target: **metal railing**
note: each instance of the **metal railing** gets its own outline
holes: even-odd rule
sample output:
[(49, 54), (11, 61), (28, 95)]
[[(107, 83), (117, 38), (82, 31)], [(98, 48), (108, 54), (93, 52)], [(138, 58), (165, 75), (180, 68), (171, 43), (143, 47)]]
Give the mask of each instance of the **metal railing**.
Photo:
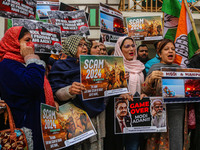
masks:
[[(128, 0), (128, 4), (125, 4), (125, 0), (120, 0), (119, 6), (119, 10), (122, 11), (135, 11), (152, 12), (161, 12), (163, 0)], [(191, 9), (193, 13), (200, 13), (200, 0), (196, 0), (195, 2), (188, 2), (189, 6)]]

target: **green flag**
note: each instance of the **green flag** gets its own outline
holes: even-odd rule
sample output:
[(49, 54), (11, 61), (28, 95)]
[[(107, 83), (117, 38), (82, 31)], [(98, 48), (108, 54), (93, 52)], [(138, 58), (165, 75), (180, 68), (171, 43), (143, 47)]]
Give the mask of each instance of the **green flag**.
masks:
[(170, 39), (174, 41), (175, 40), (176, 32), (178, 24), (179, 17), (181, 8), (181, 6), (178, 0), (163, 0), (162, 10), (164, 13), (164, 30), (163, 37), (166, 39)]

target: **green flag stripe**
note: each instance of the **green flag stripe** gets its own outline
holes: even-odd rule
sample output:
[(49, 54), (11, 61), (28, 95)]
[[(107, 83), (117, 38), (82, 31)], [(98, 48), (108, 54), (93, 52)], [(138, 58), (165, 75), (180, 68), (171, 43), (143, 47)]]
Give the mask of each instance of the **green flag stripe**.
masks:
[(164, 39), (170, 39), (174, 41), (175, 39), (177, 28), (172, 28), (174, 29), (168, 29), (164, 37)]
[(189, 52), (188, 53), (189, 59), (193, 56), (196, 50), (198, 50), (198, 45), (194, 34), (193, 29), (192, 31), (188, 33), (188, 46)]
[(163, 13), (164, 11), (165, 13), (179, 18), (180, 14), (181, 6), (179, 1), (177, 0), (163, 0), (162, 9)]

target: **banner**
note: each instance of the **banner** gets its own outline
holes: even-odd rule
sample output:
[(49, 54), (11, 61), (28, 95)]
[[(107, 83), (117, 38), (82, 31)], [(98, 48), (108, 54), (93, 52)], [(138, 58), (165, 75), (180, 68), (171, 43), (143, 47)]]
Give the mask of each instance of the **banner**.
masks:
[(155, 97), (143, 98), (141, 101), (140, 98), (134, 97), (134, 101), (129, 101), (122, 98), (115, 98), (114, 109), (115, 107), (114, 114), (114, 128), (115, 134), (139, 133), (158, 132), (165, 132), (167, 131), (166, 122), (166, 105), (164, 105), (162, 97)]
[(124, 34), (124, 28), (123, 17), (122, 13), (118, 10), (111, 7), (107, 5), (100, 3), (100, 37), (100, 41), (106, 45), (109, 46), (114, 46), (120, 36), (124, 36), (127, 34)]
[(83, 36), (90, 35), (89, 29), (87, 21), (84, 10), (78, 10), (76, 11), (49, 11), (47, 12), (52, 24), (54, 24), (60, 26), (61, 30), (61, 34), (63, 38), (67, 37), (71, 35), (78, 35)]
[(41, 121), (43, 140), (45, 148), (47, 150), (61, 149), (65, 147), (68, 147), (82, 141), (95, 135), (97, 133), (96, 132), (90, 119), (86, 112), (78, 108), (71, 103), (67, 103), (65, 104), (60, 106), (59, 108), (59, 112), (56, 111), (56, 108), (45, 104), (41, 104)]
[(35, 51), (35, 53), (54, 54), (60, 55), (59, 54), (60, 50), (62, 49), (61, 42), (61, 38), (60, 27), (49, 23), (46, 23), (38, 21), (25, 19), (14, 19), (16, 18), (12, 19), (13, 26), (23, 26), (28, 29), (31, 34), (32, 38), (32, 42), (34, 43)]
[(200, 101), (200, 69), (195, 69), (191, 68), (186, 69), (174, 68), (161, 68), (162, 73), (163, 71), (162, 84), (162, 94), (165, 103), (183, 103), (196, 102)]
[(162, 23), (161, 16), (147, 16), (143, 17), (136, 17), (126, 18), (127, 25), (128, 29), (128, 34), (129, 36), (133, 36), (135, 40), (159, 40), (163, 38), (162, 36), (163, 34), (162, 27)]
[(35, 19), (36, 15), (35, 13), (36, 11), (36, 1), (34, 0), (22, 0), (24, 1), (20, 0), (21, 1), (17, 0), (0, 0), (0, 16), (11, 19), (14, 18), (18, 18), (31, 19)]
[(81, 83), (85, 86), (87, 90), (85, 90), (82, 94), (84, 100), (101, 97), (116, 95), (126, 93), (128, 93), (127, 84), (127, 82), (125, 78), (125, 72), (123, 60), (123, 57), (109, 56), (101, 56), (81, 55), (80, 57)]
[(44, 20), (49, 19), (48, 16), (47, 12), (50, 11), (59, 10), (59, 2), (45, 1), (37, 1), (37, 7), (36, 11), (40, 20)]

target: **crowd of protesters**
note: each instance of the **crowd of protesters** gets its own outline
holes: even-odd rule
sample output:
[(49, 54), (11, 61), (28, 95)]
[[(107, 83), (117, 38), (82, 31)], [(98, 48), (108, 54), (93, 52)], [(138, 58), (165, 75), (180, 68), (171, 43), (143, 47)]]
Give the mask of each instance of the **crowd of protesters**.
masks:
[[(199, 107), (198, 102), (195, 107), (196, 119), (196, 129), (192, 130), (191, 144), (187, 143), (189, 138), (186, 113), (187, 113), (186, 104), (173, 104), (167, 105), (167, 123), (168, 129), (166, 133), (134, 134), (114, 135), (114, 123), (114, 96), (102, 98), (96, 98), (86, 101), (82, 100), (81, 92), (86, 89), (84, 85), (80, 83), (80, 64), (79, 59), (80, 55), (107, 55), (114, 52), (114, 56), (123, 56), (125, 71), (125, 77), (128, 82), (129, 93), (115, 96), (133, 101), (134, 97), (161, 96), (161, 79), (164, 74), (160, 70), (161, 67), (181, 67), (173, 63), (175, 58), (175, 46), (173, 41), (166, 39), (156, 42), (155, 45), (157, 54), (151, 61), (148, 56), (148, 49), (147, 45), (141, 45), (137, 47), (133, 38), (129, 37), (120, 37), (115, 45), (114, 50), (107, 51), (107, 47), (102, 43), (95, 41), (89, 41), (84, 37), (77, 35), (72, 35), (66, 38), (63, 44), (62, 57), (58, 58), (53, 56), (34, 53), (34, 45), (29, 31), (23, 27), (18, 27), (9, 28), (0, 42), (0, 96), (2, 100), (0, 100), (0, 130), (9, 128), (4, 122), (3, 114), (5, 109), (5, 102), (10, 107), (17, 128), (27, 128), (32, 134), (29, 140), (29, 149), (40, 150), (44, 150), (40, 120), (40, 104), (43, 103), (56, 107), (58, 111), (58, 106), (70, 101), (76, 106), (86, 111), (90, 117), (97, 131), (97, 135), (90, 138), (82, 142), (65, 149), (74, 150), (124, 150), (181, 150), (192, 149), (196, 150), (200, 149), (200, 138)], [(188, 67), (199, 68), (199, 53), (192, 58)]]

